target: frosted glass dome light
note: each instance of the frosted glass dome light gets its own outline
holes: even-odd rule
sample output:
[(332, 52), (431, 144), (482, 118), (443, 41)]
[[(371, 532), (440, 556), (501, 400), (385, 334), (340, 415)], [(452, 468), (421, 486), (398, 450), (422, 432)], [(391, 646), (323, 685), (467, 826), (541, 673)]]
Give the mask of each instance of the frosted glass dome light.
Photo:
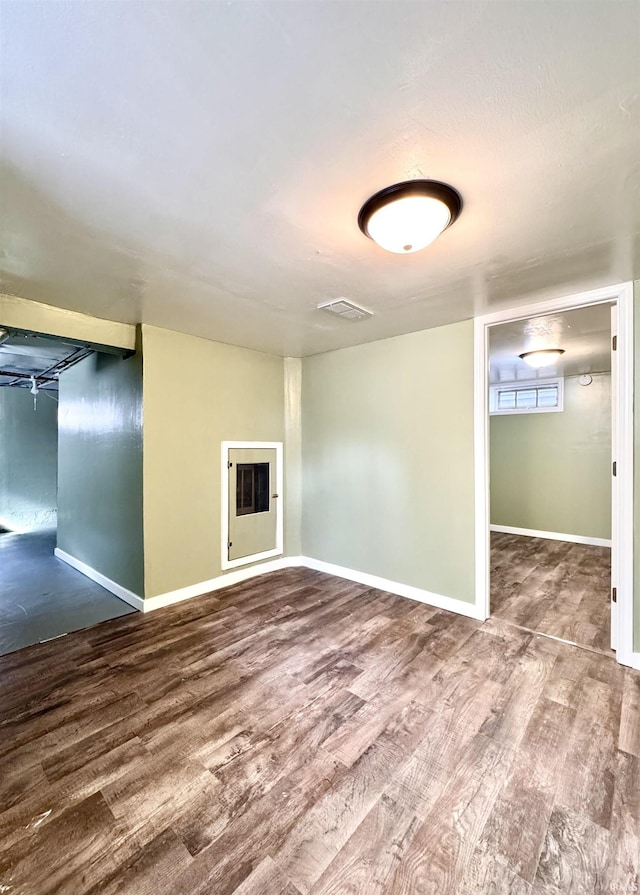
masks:
[(361, 208), (358, 219), (359, 229), (383, 248), (393, 253), (406, 254), (417, 252), (430, 244), (449, 226), (458, 218), (462, 207), (461, 197), (453, 188), (443, 183), (427, 180), (413, 180), (389, 186), (372, 196)]
[(537, 369), (551, 365), (565, 353), (563, 349), (542, 349), (523, 353), (518, 356), (530, 366)]

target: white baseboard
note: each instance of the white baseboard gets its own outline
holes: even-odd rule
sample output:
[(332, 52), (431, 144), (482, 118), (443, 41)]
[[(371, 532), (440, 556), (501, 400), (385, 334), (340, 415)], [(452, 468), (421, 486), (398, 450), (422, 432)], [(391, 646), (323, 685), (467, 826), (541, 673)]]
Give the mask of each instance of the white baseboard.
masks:
[[(148, 612), (245, 581), (271, 572), (296, 567), (305, 567), (356, 582), (374, 588), (399, 595), (434, 607), (483, 621), (475, 605), (373, 575), (304, 556), (284, 557), (248, 568), (236, 570), (206, 581), (143, 600), (140, 596), (128, 590), (56, 546), (55, 556), (91, 579), (133, 607), (143, 612)], [(497, 526), (490, 526), (491, 530), (562, 540), (573, 540), (570, 536)], [(640, 652), (633, 652), (627, 665), (640, 671)], [(600, 540), (599, 546), (610, 546), (610, 542)]]
[(497, 532), (546, 539), (564, 541), (572, 543), (611, 548), (612, 544), (611, 539), (598, 538), (562, 533), (543, 531), (491, 524), (489, 527), (491, 532)]
[(142, 608), (145, 613), (188, 599), (230, 586), (267, 573), (293, 567), (306, 567), (415, 600), (442, 609), (474, 618), (479, 618), (474, 604), (467, 603), (404, 584), (304, 556), (285, 557), (248, 568), (235, 570), (212, 579), (146, 599)]
[(92, 580), (128, 604), (139, 610), (144, 611), (144, 605), (145, 601), (138, 595), (120, 585), (116, 582), (108, 578), (101, 573), (56, 546), (54, 552), (55, 556)]
[(434, 607), (476, 619), (485, 620), (478, 613), (476, 605), (431, 592), (412, 586), (348, 568), (307, 557), (301, 557), (301, 564), (305, 567), (343, 578), (374, 588), (399, 595)]
[(302, 565), (302, 557), (280, 557), (278, 559), (253, 566), (230, 571), (211, 579), (145, 599), (142, 611), (148, 612), (174, 604), (194, 597), (203, 595), (250, 579), (271, 572)]

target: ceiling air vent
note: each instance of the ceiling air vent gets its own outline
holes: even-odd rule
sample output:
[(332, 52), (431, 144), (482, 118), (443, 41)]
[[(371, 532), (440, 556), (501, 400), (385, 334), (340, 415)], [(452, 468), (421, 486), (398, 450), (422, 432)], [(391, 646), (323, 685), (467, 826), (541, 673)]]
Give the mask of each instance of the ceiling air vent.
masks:
[(345, 298), (339, 298), (334, 300), (317, 306), (317, 310), (323, 310), (344, 318), (354, 320), (363, 319), (372, 316), (372, 312), (351, 302)]

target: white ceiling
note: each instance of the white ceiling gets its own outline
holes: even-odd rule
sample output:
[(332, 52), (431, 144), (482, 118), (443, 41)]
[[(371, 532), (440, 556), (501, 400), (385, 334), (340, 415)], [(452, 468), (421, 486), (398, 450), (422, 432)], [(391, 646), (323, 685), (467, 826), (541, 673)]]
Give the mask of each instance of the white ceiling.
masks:
[[(127, 323), (143, 322), (286, 355), (303, 355), (460, 320), (490, 309), (521, 303), (531, 295), (562, 294), (640, 276), (640, 9), (638, 1), (500, 2), (269, 2), (6, 2), (1, 2), (2, 208), (0, 286), (6, 292)], [(389, 255), (361, 234), (355, 221), (362, 201), (386, 184), (414, 177), (442, 179), (457, 187), (465, 203), (460, 219), (429, 249), (411, 256)], [(332, 318), (314, 307), (342, 295), (374, 311), (374, 318), (356, 322)]]
[[(492, 383), (597, 373), (611, 371), (611, 304), (602, 304), (579, 309), (502, 324), (491, 328), (489, 356), (490, 379)], [(518, 357), (524, 352), (550, 348), (562, 348), (565, 352), (555, 365), (535, 370)]]

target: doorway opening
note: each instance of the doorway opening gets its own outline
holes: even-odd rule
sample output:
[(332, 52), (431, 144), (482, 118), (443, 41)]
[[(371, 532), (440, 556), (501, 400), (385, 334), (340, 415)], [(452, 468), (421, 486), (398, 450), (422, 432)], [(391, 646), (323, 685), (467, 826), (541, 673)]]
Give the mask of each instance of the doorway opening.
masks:
[[(476, 585), (478, 614), (486, 618), (491, 614), (534, 631), (614, 656), (623, 664), (633, 665), (633, 427), (632, 423), (633, 323), (633, 284), (625, 284), (476, 318)], [(521, 355), (539, 350), (560, 349), (549, 367), (529, 367)]]
[(93, 354), (93, 345), (3, 326), (0, 330), (0, 655), (62, 636), (70, 632), (135, 610), (96, 583), (58, 559), (55, 554), (58, 541), (59, 477), (60, 448), (58, 423), (59, 377), (68, 369)]
[[(558, 638), (610, 655), (613, 648), (611, 625), (612, 419), (612, 304), (605, 303), (494, 325), (489, 330), (490, 605), (492, 615), (527, 629)], [(539, 367), (531, 367), (527, 359), (532, 359)], [(554, 346), (562, 353), (551, 354)]]

